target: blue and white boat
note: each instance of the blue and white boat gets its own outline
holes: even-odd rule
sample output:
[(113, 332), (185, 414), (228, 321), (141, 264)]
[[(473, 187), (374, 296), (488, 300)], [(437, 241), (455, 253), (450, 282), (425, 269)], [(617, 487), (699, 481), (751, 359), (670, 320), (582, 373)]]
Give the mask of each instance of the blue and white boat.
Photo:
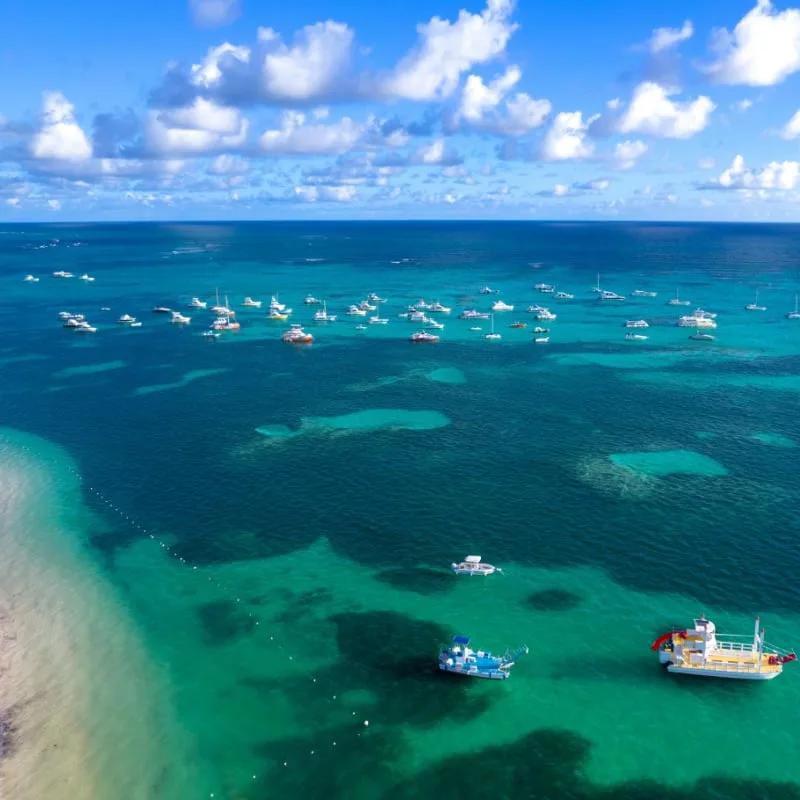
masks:
[(471, 638), (465, 636), (457, 635), (453, 637), (451, 645), (443, 647), (439, 656), (439, 669), (472, 677), (499, 680), (507, 680), (510, 676), (510, 670), (519, 656), (528, 653), (528, 647), (524, 646), (513, 652), (507, 652), (502, 656), (495, 656), (488, 652), (482, 651), (474, 651), (468, 647)]

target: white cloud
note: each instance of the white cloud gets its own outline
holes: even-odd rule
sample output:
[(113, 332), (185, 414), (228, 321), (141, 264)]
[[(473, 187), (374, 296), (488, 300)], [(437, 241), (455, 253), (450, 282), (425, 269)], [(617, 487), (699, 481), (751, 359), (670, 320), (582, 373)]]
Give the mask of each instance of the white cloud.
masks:
[(276, 32), (268, 28), (260, 28), (258, 34), (259, 43), (266, 49), (262, 63), (262, 85), (270, 97), (296, 101), (306, 101), (329, 94), (349, 71), (354, 34), (347, 25), (330, 20), (305, 27), (296, 34), (294, 45), (287, 47)]
[(800, 110), (798, 110), (791, 118), (784, 127), (781, 132), (782, 138), (789, 140), (796, 139), (800, 134)]
[(241, 175), (245, 174), (249, 171), (250, 166), (247, 160), (240, 157), (233, 156), (229, 154), (219, 154), (209, 166), (207, 171), (211, 174), (218, 175)]
[(622, 100), (618, 97), (610, 100), (606, 102), (606, 107), (610, 110), (616, 110), (620, 108), (622, 104)]
[(668, 203), (672, 204), (676, 204), (678, 201), (678, 196), (672, 193), (668, 194), (667, 194), (665, 198)]
[(748, 98), (743, 98), (742, 100), (732, 103), (731, 106), (732, 110), (740, 112), (744, 112), (753, 106), (753, 101)]
[(794, 190), (800, 183), (800, 162), (796, 161), (771, 162), (759, 170), (754, 170), (747, 167), (742, 156), (737, 154), (730, 166), (717, 179), (703, 188), (710, 188), (747, 190)]
[(514, 87), (521, 77), (521, 72), (517, 66), (510, 66), (502, 76), (485, 85), (482, 78), (476, 75), (469, 76), (463, 89), (459, 106), (453, 120), (456, 125), (462, 121), (475, 129), (505, 136), (521, 136), (542, 125), (551, 111), (551, 103), (546, 100), (538, 100), (525, 93), (517, 93), (505, 102), (502, 112), (498, 108), (508, 92)]
[(575, 112), (562, 112), (558, 114), (542, 140), (541, 158), (546, 161), (559, 161), (585, 158), (593, 154), (594, 145), (588, 138), (588, 127), (598, 116), (591, 117), (584, 123), (581, 111)]
[(399, 62), (383, 84), (383, 92), (391, 97), (420, 101), (440, 100), (449, 97), (457, 88), (462, 74), (478, 64), (487, 63), (504, 52), (507, 43), (517, 26), (508, 20), (513, 8), (513, 0), (488, 0), (486, 8), (478, 15), (461, 10), (455, 23), (435, 16), (427, 23), (418, 25), (419, 40), (415, 48)]
[(249, 47), (243, 46), (235, 46), (226, 42), (218, 46), (210, 48), (202, 62), (191, 67), (190, 78), (193, 85), (207, 89), (212, 89), (220, 84), (226, 71), (240, 71), (251, 62), (251, 52)]
[(217, 27), (232, 22), (240, 13), (239, 0), (189, 0), (189, 8), (193, 19), (197, 25), (205, 27)]
[(719, 59), (706, 68), (707, 73), (718, 82), (733, 85), (770, 86), (781, 82), (800, 69), (800, 10), (791, 8), (778, 13), (769, 0), (757, 0), (756, 4), (738, 23), (732, 32), (722, 29), (716, 32), (714, 46)]
[(664, 27), (655, 29), (651, 37), (648, 41), (647, 46), (651, 53), (656, 54), (672, 48), (692, 37), (694, 30), (691, 20), (686, 20), (681, 28), (674, 28)]
[(57, 211), (61, 210), (61, 204), (59, 200), (55, 199), (51, 199), (47, 201), (47, 203), (49, 208), (54, 211)]
[(706, 170), (713, 169), (716, 165), (716, 161), (714, 157), (708, 156), (710, 157), (703, 157), (698, 160), (698, 168)]
[(552, 195), (556, 197), (562, 197), (568, 194), (570, 190), (569, 186), (565, 184), (556, 184), (552, 190)]
[(342, 186), (298, 186), (294, 187), (294, 195), (295, 199), (309, 203), (324, 202), (349, 202), (355, 199), (358, 193), (356, 187), (351, 185), (346, 185)]
[(711, 114), (716, 106), (708, 97), (700, 96), (692, 101), (673, 101), (668, 98), (676, 92), (652, 82), (643, 82), (637, 86), (629, 106), (617, 125), (621, 133), (639, 132), (661, 138), (688, 139), (701, 131), (709, 124)]
[(59, 92), (45, 92), (43, 96), (43, 105), (40, 129), (33, 137), (30, 143), (30, 151), (34, 158), (43, 160), (66, 161), (82, 161), (92, 157), (92, 147), (84, 132), (74, 117), (74, 106)]
[(617, 144), (614, 151), (614, 158), (618, 169), (623, 170), (629, 170), (635, 166), (641, 156), (647, 151), (648, 147), (645, 143), (639, 140), (633, 141), (627, 140)]
[(220, 106), (209, 100), (197, 98), (192, 105), (182, 108), (167, 110), (151, 109), (148, 113), (146, 129), (147, 148), (159, 155), (199, 155), (220, 150), (237, 149), (246, 142), (249, 124), (237, 108)]
[(273, 155), (311, 155), (342, 154), (352, 149), (366, 132), (366, 126), (355, 122), (350, 117), (343, 117), (338, 122), (330, 124), (306, 124), (305, 114), (288, 110), (281, 115), (278, 128), (265, 131), (259, 139), (259, 146), (263, 152)]
[(13, 208), (19, 207), (20, 203), (20, 199), (17, 197), (10, 197), (5, 200), (5, 203), (9, 206)]

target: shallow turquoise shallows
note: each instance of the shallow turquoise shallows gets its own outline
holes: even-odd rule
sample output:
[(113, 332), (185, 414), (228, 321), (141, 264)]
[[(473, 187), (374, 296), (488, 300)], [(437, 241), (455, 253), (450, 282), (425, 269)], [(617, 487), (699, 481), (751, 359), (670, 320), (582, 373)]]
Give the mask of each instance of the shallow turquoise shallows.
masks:
[[(800, 665), (791, 662), (775, 682), (717, 681), (665, 673), (649, 643), (705, 612), (722, 632), (750, 636), (758, 614), (772, 644), (800, 648), (800, 468), (800, 320), (786, 319), (800, 289), (800, 227), (786, 226), (513, 223), (235, 224), (0, 226), (0, 509), (0, 631), (4, 645), (0, 715), (2, 788), (16, 800), (262, 800), (291, 797), (326, 800), (667, 798), (800, 798), (800, 731), (793, 716), (800, 703)], [(477, 681), (437, 670), (437, 654), (456, 634), (493, 653), (528, 645), (507, 681)], [(425, 313), (442, 325), (435, 343), (408, 341), (425, 324), (400, 315), (423, 299), (452, 309)], [(215, 313), (188, 307), (192, 298), (218, 303), (234, 309), (241, 329), (205, 337)], [(716, 314), (713, 340), (690, 339), (697, 329), (675, 324), (699, 307)], [(503, 570), (487, 577), (454, 576), (449, 566), (472, 553)], [(459, 319), (466, 307), (488, 312), (498, 298), (515, 308), (488, 319)], [(58, 312), (84, 315), (96, 333), (66, 330)], [(280, 341), (292, 322), (314, 335), (311, 346)], [(345, 313), (373, 292), (386, 300), (362, 317)], [(308, 294), (325, 301), (336, 322), (315, 322)], [(267, 320), (271, 296), (292, 310), (288, 320)], [(562, 301), (532, 288), (541, 282), (575, 296)], [(624, 302), (597, 300), (599, 286), (627, 296)], [(557, 319), (537, 320), (528, 307), (546, 305)], [(757, 290), (766, 312), (747, 312)], [(156, 305), (192, 317), (182, 325)], [(246, 295), (264, 302), (260, 309), (243, 306)], [(678, 292), (691, 306), (668, 305)], [(143, 325), (117, 322), (126, 313)]]

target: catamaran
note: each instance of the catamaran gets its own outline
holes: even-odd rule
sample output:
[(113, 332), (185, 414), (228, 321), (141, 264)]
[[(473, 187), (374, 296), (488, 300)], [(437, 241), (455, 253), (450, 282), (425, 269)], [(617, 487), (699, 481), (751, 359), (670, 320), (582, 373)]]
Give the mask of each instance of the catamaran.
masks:
[(794, 320), (800, 319), (800, 311), (798, 308), (798, 296), (799, 295), (795, 294), (795, 304), (794, 311), (788, 313), (786, 316), (787, 319)]
[(744, 310), (751, 311), (766, 311), (766, 307), (759, 304), (758, 300), (759, 296), (759, 291), (757, 288), (756, 293), (755, 301), (746, 305)]

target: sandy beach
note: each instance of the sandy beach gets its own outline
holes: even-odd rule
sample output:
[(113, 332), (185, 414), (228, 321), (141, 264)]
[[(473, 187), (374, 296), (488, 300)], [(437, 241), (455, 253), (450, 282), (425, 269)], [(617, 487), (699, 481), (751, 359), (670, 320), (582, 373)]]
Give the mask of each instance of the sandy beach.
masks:
[(172, 712), (168, 679), (148, 658), (142, 637), (97, 563), (84, 547), (83, 524), (90, 516), (81, 508), (78, 480), (65, 454), (47, 443), (15, 432), (0, 431), (0, 720), (3, 732), (0, 760), (0, 798), (19, 800), (97, 800), (114, 797), (148, 800), (185, 797), (186, 765), (193, 762)]

